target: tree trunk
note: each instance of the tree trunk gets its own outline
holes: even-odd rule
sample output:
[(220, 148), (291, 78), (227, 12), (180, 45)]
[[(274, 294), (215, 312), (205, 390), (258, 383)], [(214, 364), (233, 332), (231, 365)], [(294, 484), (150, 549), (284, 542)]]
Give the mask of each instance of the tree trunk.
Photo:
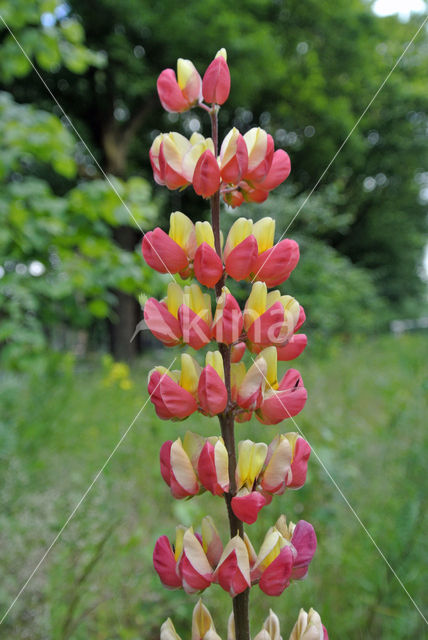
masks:
[[(113, 316), (109, 322), (110, 350), (115, 359), (129, 361), (137, 355), (139, 342), (138, 336), (131, 342), (137, 324), (141, 317), (139, 306), (135, 298), (119, 290), (114, 289), (113, 292), (117, 298), (117, 302), (113, 311)], [(102, 138), (103, 148), (106, 160), (106, 172), (122, 178), (126, 175), (127, 156), (129, 144), (129, 140), (120, 132), (114, 122), (110, 122), (103, 131)], [(121, 226), (114, 229), (113, 238), (122, 249), (133, 252), (138, 241), (139, 233), (133, 227)]]
[[(141, 319), (141, 311), (137, 300), (133, 297), (121, 291), (114, 289), (113, 291), (117, 299), (117, 303), (113, 311), (113, 316), (109, 323), (110, 341), (110, 350), (115, 359), (129, 361), (139, 353), (139, 339), (138, 334), (131, 343), (131, 340), (137, 324)], [(122, 226), (114, 229), (114, 239), (120, 247), (126, 250), (133, 251), (138, 240), (138, 234), (133, 228)]]

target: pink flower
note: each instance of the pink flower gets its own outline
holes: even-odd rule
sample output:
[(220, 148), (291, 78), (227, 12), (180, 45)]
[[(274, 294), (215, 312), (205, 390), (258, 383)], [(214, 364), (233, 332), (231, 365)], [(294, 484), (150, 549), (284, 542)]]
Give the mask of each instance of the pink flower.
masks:
[[(212, 335), (217, 342), (224, 343), (229, 345), (238, 340), (242, 332), (243, 326), (243, 317), (238, 303), (235, 298), (231, 295), (227, 287), (223, 287), (221, 295), (218, 299), (212, 329)], [(245, 351), (245, 343), (244, 348)]]
[(295, 359), (301, 355), (307, 345), (307, 336), (304, 334), (295, 334), (288, 340), (286, 344), (277, 348), (278, 361), (290, 361)]
[(251, 572), (252, 582), (258, 582), (261, 590), (268, 595), (275, 596), (279, 595), (289, 586), (293, 567), (293, 556), (294, 550), (290, 544), (275, 527), (271, 527), (267, 533), (261, 547), (255, 564)]
[(311, 452), (311, 448), (308, 442), (301, 437), (294, 433), (295, 434), (289, 433), (287, 436), (292, 446), (291, 476), (286, 483), (288, 488), (296, 489), (302, 487), (306, 480), (308, 460)]
[(226, 59), (227, 57), (225, 49), (222, 49), (217, 52), (216, 56), (207, 69), (204, 75), (202, 83), (202, 91), (204, 100), (211, 104), (223, 104), (228, 98), (230, 90), (230, 74)]
[(211, 302), (209, 294), (204, 294), (198, 285), (184, 286), (183, 301), (178, 310), (178, 319), (182, 333), (183, 341), (194, 349), (198, 350), (207, 345), (211, 339), (211, 325), (212, 321)]
[(152, 268), (161, 273), (177, 273), (185, 269), (188, 263), (187, 257), (185, 251), (164, 232), (160, 228), (156, 228), (154, 231), (148, 232), (144, 235), (142, 243), (142, 249), (143, 255), (148, 265)]
[(196, 395), (200, 372), (200, 367), (192, 357), (186, 354), (182, 354), (181, 359), (182, 367), (181, 371), (169, 371), (162, 367), (155, 367), (149, 374), (148, 390), (150, 395), (150, 400), (154, 404), (157, 415), (163, 419), (183, 419), (187, 417), (197, 410)]
[(289, 295), (281, 295), (280, 290), (271, 291), (268, 295), (266, 284), (262, 282), (255, 282), (244, 309), (244, 325), (248, 339), (252, 345), (268, 346), (272, 344), (278, 346), (284, 344), (292, 335), (299, 317), (299, 303)]
[[(207, 150), (214, 154), (214, 145), (211, 138), (205, 138), (200, 134), (195, 132), (189, 140), (182, 135), (176, 132), (158, 134), (152, 144), (149, 154), (155, 180), (158, 184), (163, 185), (172, 190), (185, 187), (192, 183), (197, 165), (200, 158)], [(217, 172), (219, 173), (218, 165)]]
[(222, 181), (226, 183), (237, 184), (241, 181), (242, 176), (246, 173), (248, 165), (248, 150), (244, 138), (236, 128), (233, 128), (224, 139), (220, 151), (220, 168)]
[(175, 72), (171, 69), (165, 69), (159, 76), (157, 82), (157, 88), (159, 97), (162, 105), (167, 111), (174, 112), (183, 112), (190, 108), (201, 99), (201, 93), (202, 81), (192, 62), (179, 58), (177, 62), (177, 78)]
[(161, 475), (170, 488), (174, 498), (180, 499), (196, 495), (200, 491), (199, 483), (188, 454), (180, 438), (174, 442), (168, 441), (163, 444), (160, 451)]
[(254, 127), (247, 132), (244, 136), (248, 153), (248, 164), (247, 171), (243, 177), (247, 181), (258, 183), (267, 177), (272, 164), (274, 152), (274, 144), (272, 136), (262, 129), (258, 127)]
[(252, 492), (242, 493), (232, 498), (231, 504), (233, 512), (239, 519), (248, 524), (253, 524), (256, 520), (261, 509), (271, 501), (261, 493), (253, 490)]
[(289, 438), (290, 434), (280, 435), (276, 437), (270, 444), (268, 448), (265, 463), (265, 467), (260, 482), (261, 488), (266, 491), (272, 494), (281, 494), (284, 492), (288, 482), (291, 478), (291, 466), (293, 453), (291, 443)]
[(238, 535), (231, 539), (225, 548), (214, 573), (214, 579), (232, 598), (241, 593), (251, 586), (249, 558), (247, 548), (243, 539)]
[(181, 579), (183, 588), (186, 592), (192, 594), (203, 590), (209, 586), (213, 579), (213, 571), (202, 545), (191, 529), (188, 529), (184, 534), (182, 552), (177, 564), (177, 569)]
[(299, 246), (294, 240), (288, 239), (284, 239), (272, 247), (267, 249), (259, 254), (254, 265), (254, 273), (256, 279), (265, 282), (268, 287), (272, 287), (280, 285), (286, 280), (297, 265), (299, 258)]
[(196, 237), (194, 225), (190, 219), (184, 214), (178, 211), (171, 214), (169, 234), (167, 234), (159, 228), (145, 234), (142, 243), (142, 252), (145, 260), (150, 267), (161, 273), (181, 273), (186, 271), (189, 265), (189, 261), (193, 259), (196, 247)]
[(266, 390), (261, 406), (256, 413), (257, 418), (264, 424), (277, 424), (283, 420), (297, 415), (303, 408), (306, 402), (307, 397), (307, 393), (299, 372), (295, 369), (291, 369), (286, 372), (276, 389), (272, 388)]
[(173, 346), (181, 343), (182, 333), (178, 318), (178, 310), (182, 302), (183, 297), (181, 288), (175, 282), (171, 282), (168, 286), (167, 298), (159, 302), (153, 298), (149, 298), (144, 307), (144, 319), (147, 326), (155, 337), (161, 341), (166, 346)]
[(244, 218), (239, 218), (232, 226), (228, 235), (224, 251), (225, 268), (227, 273), (236, 280), (239, 280), (248, 278), (254, 267), (257, 257), (257, 242), (252, 232), (253, 222)]
[[(192, 148), (192, 144), (187, 138), (176, 132), (171, 132), (167, 134), (161, 134), (154, 141), (152, 145), (150, 158), (154, 172), (155, 178), (158, 178), (159, 184), (164, 185), (173, 190), (187, 186), (192, 181), (185, 174), (183, 165), (185, 156), (191, 152)], [(157, 147), (159, 149), (157, 159), (156, 152)]]
[(285, 517), (281, 516), (273, 527), (269, 529), (262, 544), (256, 561), (251, 571), (252, 582), (258, 582), (261, 589), (268, 595), (280, 595), (289, 585), (291, 580), (302, 579), (307, 573), (308, 568), (316, 549), (317, 541), (312, 525), (304, 521), (299, 521), (296, 526), (291, 522), (288, 526)]
[(208, 287), (213, 288), (220, 279), (223, 273), (223, 264), (221, 259), (215, 249), (215, 244), (213, 231), (210, 223), (206, 221), (202, 222), (198, 221), (195, 226), (197, 247), (194, 258), (194, 274), (200, 283)]
[(223, 360), (219, 351), (208, 352), (206, 356), (206, 365), (202, 370), (199, 380), (198, 387), (198, 397), (201, 410), (208, 415), (212, 416), (222, 413), (226, 407), (227, 403), (227, 392), (224, 380), (224, 375)]
[(246, 373), (245, 366), (241, 363), (235, 365), (233, 370), (238, 373), (241, 364), (242, 365), (244, 374), (237, 389), (236, 400), (239, 406), (249, 411), (253, 411), (260, 408), (264, 400), (264, 394), (265, 380), (267, 372), (267, 368), (266, 361), (259, 356)]
[(216, 159), (212, 152), (207, 149), (200, 156), (195, 168), (192, 181), (195, 192), (204, 198), (208, 198), (214, 194), (220, 188), (220, 170)]
[(268, 192), (279, 186), (289, 176), (291, 169), (290, 159), (287, 153), (284, 150), (280, 149), (274, 152), (271, 165), (268, 172), (262, 180), (258, 181), (253, 181), (252, 184), (255, 189)]
[(182, 582), (176, 571), (176, 560), (169, 539), (165, 536), (161, 536), (156, 542), (153, 555), (153, 561), (154, 567), (160, 578), (162, 583), (166, 588), (171, 589), (181, 588)]
[(218, 438), (215, 443), (207, 439), (198, 459), (198, 474), (201, 484), (214, 495), (222, 496), (224, 492), (229, 491), (228, 456), (226, 448), (221, 438)]
[(296, 551), (296, 556), (294, 557), (293, 566), (291, 577), (294, 580), (302, 579), (307, 575), (309, 565), (315, 553), (317, 545), (317, 538), (313, 526), (309, 523), (301, 519), (292, 529), (291, 543)]
[(153, 556), (154, 567), (164, 585), (168, 588), (182, 588), (188, 593), (195, 593), (203, 590), (209, 586), (213, 580), (213, 570), (209, 558), (215, 563), (220, 557), (222, 550), (222, 545), (211, 517), (205, 517), (202, 522), (202, 538), (199, 534), (195, 535), (192, 528), (187, 529), (182, 526), (176, 527), (176, 541), (173, 549), (166, 535), (159, 538), (155, 545)]

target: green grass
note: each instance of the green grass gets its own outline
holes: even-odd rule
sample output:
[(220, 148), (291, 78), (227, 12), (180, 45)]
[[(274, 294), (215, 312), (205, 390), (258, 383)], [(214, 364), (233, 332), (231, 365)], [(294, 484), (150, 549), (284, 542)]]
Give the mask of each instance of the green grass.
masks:
[[(157, 459), (161, 443), (190, 429), (206, 435), (218, 433), (218, 421), (195, 415), (180, 424), (157, 420), (150, 402), (140, 415), (116, 454), (0, 628), (0, 638), (42, 640), (156, 640), (162, 620), (171, 615), (184, 639), (190, 637), (189, 620), (196, 598), (163, 589), (151, 566), (151, 555), (156, 538), (164, 532), (172, 537), (177, 523), (198, 525), (205, 514), (213, 513), (225, 540), (227, 533), (223, 501), (208, 494), (186, 502), (173, 501), (160, 476)], [(416, 602), (426, 612), (427, 449), (426, 406), (428, 387), (424, 375), (428, 358), (426, 337), (416, 334), (397, 339), (389, 336), (368, 342), (333, 346), (326, 355), (316, 357), (308, 350), (297, 363), (309, 392), (308, 404), (296, 421)], [(147, 370), (154, 363), (170, 364), (171, 350), (149, 354), (131, 371), (132, 389), (120, 389), (120, 380), (105, 386), (107, 371), (98, 364), (31, 380), (3, 379), (0, 432), (1, 480), (0, 544), (2, 551), (1, 607), (4, 612), (144, 402)], [(257, 550), (266, 530), (283, 511), (293, 522), (303, 517), (313, 523), (320, 541), (307, 580), (293, 584), (280, 598), (269, 599), (255, 586), (251, 596), (251, 617), (255, 634), (271, 606), (280, 617), (285, 640), (301, 607), (318, 609), (333, 638), (394, 640), (425, 637), (424, 622), (316, 458), (312, 454), (306, 486), (277, 498), (261, 512), (258, 523), (247, 528)], [(203, 594), (223, 637), (231, 601), (216, 585)], [(253, 422), (237, 426), (237, 440), (246, 437), (269, 442), (279, 429)], [(289, 420), (280, 426), (283, 432), (296, 430)]]

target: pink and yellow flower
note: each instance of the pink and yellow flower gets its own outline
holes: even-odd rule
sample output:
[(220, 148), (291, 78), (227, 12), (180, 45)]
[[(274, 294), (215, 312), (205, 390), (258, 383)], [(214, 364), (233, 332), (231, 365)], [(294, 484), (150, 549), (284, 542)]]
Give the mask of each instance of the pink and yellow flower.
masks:
[(226, 407), (228, 399), (227, 395), (227, 391), (224, 380), (224, 368), (222, 356), (219, 351), (211, 352), (210, 350), (206, 355), (206, 365), (202, 370), (199, 380), (198, 387), (198, 394), (200, 409), (208, 415), (212, 416), (222, 413)]
[(144, 258), (149, 266), (160, 273), (179, 273), (187, 278), (189, 265), (194, 256), (196, 248), (196, 237), (194, 225), (190, 219), (184, 214), (178, 211), (171, 214), (169, 234), (167, 234), (159, 228), (145, 234), (142, 243), (142, 251)]
[(186, 418), (197, 410), (197, 390), (201, 369), (197, 362), (188, 354), (181, 354), (181, 370), (168, 370), (164, 367), (158, 366), (151, 370), (149, 374), (148, 390), (150, 395), (150, 400), (154, 404), (157, 415), (163, 419), (168, 419), (177, 420)]
[(157, 87), (159, 98), (164, 109), (170, 112), (182, 112), (187, 110), (200, 101), (202, 97), (202, 80), (191, 61), (179, 58), (177, 62), (177, 77), (173, 69), (166, 69), (162, 71), (157, 80)]
[(266, 284), (262, 282), (255, 282), (253, 286), (249, 297), (246, 303), (244, 313), (244, 326), (249, 342), (260, 347), (273, 345), (281, 346), (291, 338), (299, 318), (300, 307), (297, 301), (289, 295), (282, 295), (278, 289), (268, 293)]
[(182, 304), (178, 307), (178, 318), (182, 333), (182, 338), (184, 342), (194, 349), (198, 350), (207, 345), (211, 339), (211, 326), (212, 322), (211, 299), (209, 294), (203, 293), (197, 283), (184, 287)]
[[(241, 335), (244, 323), (243, 316), (238, 303), (232, 295), (227, 287), (223, 287), (221, 294), (218, 299), (212, 327), (212, 332), (213, 336), (217, 342), (230, 345), (238, 340)], [(244, 348), (245, 351), (245, 343)]]
[(297, 415), (303, 408), (306, 402), (307, 396), (300, 373), (294, 369), (289, 369), (278, 383), (277, 370), (277, 352), (275, 347), (268, 347), (260, 353), (255, 362), (260, 368), (263, 363), (263, 369), (267, 371), (264, 377), (265, 385), (262, 402), (256, 411), (256, 416), (261, 423), (265, 424), (277, 424), (283, 420)]

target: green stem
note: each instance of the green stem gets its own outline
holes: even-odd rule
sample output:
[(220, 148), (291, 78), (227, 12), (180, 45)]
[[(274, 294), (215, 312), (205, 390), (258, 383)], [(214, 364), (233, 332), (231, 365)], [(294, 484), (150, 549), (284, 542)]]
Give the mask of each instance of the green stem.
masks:
[[(236, 482), (235, 478), (236, 466), (236, 451), (234, 429), (234, 418), (231, 399), (231, 347), (223, 343), (218, 343), (219, 349), (223, 359), (225, 381), (228, 397), (228, 403), (226, 409), (219, 417), (222, 435), (228, 454), (230, 490), (225, 496), (231, 538), (239, 534), (243, 539), (244, 533), (243, 522), (236, 517), (231, 507), (231, 501), (236, 492)], [(233, 598), (233, 606), (236, 640), (250, 640), (249, 615), (249, 589)], [(218, 190), (211, 198), (211, 214), (216, 253), (221, 257), (220, 224), (220, 193)], [(210, 111), (211, 124), (215, 155), (218, 156), (218, 108), (213, 105)], [(219, 297), (224, 283), (224, 275), (216, 285), (216, 296)]]

